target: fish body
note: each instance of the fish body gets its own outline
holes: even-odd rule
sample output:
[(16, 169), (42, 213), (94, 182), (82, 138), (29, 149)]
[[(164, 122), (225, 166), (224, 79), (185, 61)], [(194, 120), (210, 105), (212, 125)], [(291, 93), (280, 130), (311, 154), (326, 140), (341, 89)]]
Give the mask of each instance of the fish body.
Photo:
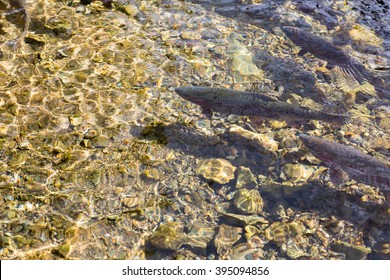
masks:
[(390, 93), (384, 91), (384, 82), (379, 78), (370, 73), (365, 67), (348, 55), (340, 48), (323, 38), (295, 27), (286, 26), (282, 28), (289, 39), (296, 45), (302, 47), (298, 55), (302, 55), (309, 52), (316, 57), (325, 61), (328, 63), (327, 67), (332, 69), (335, 67), (339, 67), (343, 73), (354, 77), (358, 83), (362, 84), (367, 81), (374, 86), (379, 96), (382, 98), (390, 99)]
[(350, 57), (344, 53), (344, 51), (327, 40), (321, 37), (314, 35), (311, 33), (295, 27), (286, 26), (282, 28), (284, 32), (293, 43), (301, 47), (300, 56), (308, 52), (312, 53), (313, 55), (334, 65), (342, 66), (348, 64)]
[(383, 192), (390, 193), (390, 164), (386, 163), (366, 154), (355, 148), (340, 144), (317, 137), (309, 136), (305, 134), (300, 134), (299, 137), (305, 145), (309, 148), (313, 155), (324, 162), (329, 167), (332, 181), (337, 185), (342, 183), (348, 178), (354, 179), (356, 181), (380, 188)]
[(271, 97), (255, 92), (243, 91), (221, 88), (195, 87), (179, 87), (174, 89), (178, 95), (191, 102), (199, 105), (204, 109), (211, 110), (215, 112), (245, 116), (286, 120), (301, 120), (308, 121), (314, 119), (336, 124), (341, 124), (345, 123), (349, 120), (349, 116), (344, 115), (327, 113), (292, 104), (285, 102), (279, 101)]

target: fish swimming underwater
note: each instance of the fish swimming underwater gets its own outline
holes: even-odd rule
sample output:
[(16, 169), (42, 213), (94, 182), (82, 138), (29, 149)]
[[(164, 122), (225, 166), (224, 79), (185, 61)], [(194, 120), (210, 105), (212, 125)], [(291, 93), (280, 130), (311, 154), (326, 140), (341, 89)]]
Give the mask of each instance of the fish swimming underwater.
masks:
[(313, 119), (341, 125), (349, 121), (348, 115), (333, 114), (314, 110), (304, 107), (277, 100), (273, 98), (260, 93), (220, 88), (196, 87), (179, 87), (174, 89), (178, 95), (191, 102), (199, 105), (204, 109), (222, 113), (232, 114), (244, 116), (267, 118), (282, 120), (299, 120), (308, 121)]
[(345, 183), (349, 178), (373, 186), (377, 187), (385, 193), (387, 200), (390, 195), (390, 164), (379, 160), (362, 152), (355, 148), (340, 144), (317, 137), (300, 134), (299, 137), (302, 142), (308, 147), (313, 155), (324, 162), (329, 167), (332, 183), (339, 185)]
[(295, 44), (302, 48), (301, 49), (298, 54), (303, 55), (308, 52), (312, 54), (316, 57), (327, 62), (327, 69), (340, 69), (341, 74), (345, 77), (345, 83), (351, 82), (348, 76), (353, 78), (361, 85), (367, 81), (374, 86), (379, 97), (383, 98), (390, 99), (390, 93), (385, 91), (384, 81), (375, 76), (371, 73), (362, 65), (344, 52), (341, 48), (337, 47), (327, 40), (321, 37), (314, 35), (311, 33), (295, 27), (286, 26), (282, 28), (287, 37)]

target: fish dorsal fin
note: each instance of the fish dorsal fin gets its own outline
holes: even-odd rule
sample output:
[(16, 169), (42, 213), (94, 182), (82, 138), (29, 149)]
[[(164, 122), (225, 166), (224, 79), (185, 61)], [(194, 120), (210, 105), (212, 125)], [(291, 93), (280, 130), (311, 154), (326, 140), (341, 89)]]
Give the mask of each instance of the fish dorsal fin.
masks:
[(251, 123), (252, 123), (254, 127), (254, 131), (258, 132), (262, 126), (264, 121), (264, 119), (260, 116), (252, 116), (250, 117)]
[(201, 106), (201, 110), (203, 115), (205, 115), (207, 118), (211, 118), (213, 114), (212, 110), (206, 107)]
[(268, 102), (278, 101), (279, 100), (275, 97), (271, 96), (256, 92), (252, 92), (252, 93), (259, 101)]
[(299, 56), (302, 56), (306, 54), (307, 53), (309, 52), (304, 48), (302, 47), (298, 53)]

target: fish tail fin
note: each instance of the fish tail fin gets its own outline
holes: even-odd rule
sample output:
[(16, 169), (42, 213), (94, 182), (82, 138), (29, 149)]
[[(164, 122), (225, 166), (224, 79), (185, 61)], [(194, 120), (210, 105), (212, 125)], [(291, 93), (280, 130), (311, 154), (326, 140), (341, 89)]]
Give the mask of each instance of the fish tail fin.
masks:
[[(375, 88), (375, 90), (377, 93), (379, 97), (383, 98), (382, 95), (385, 98), (389, 99), (389, 94), (384, 93), (385, 84), (383, 80), (379, 77), (376, 76), (372, 74), (362, 65), (355, 63), (350, 63), (349, 62), (348, 67), (357, 81), (362, 85), (362, 87), (366, 86), (367, 89), (367, 84), (370, 85)], [(363, 90), (363, 92), (367, 93), (371, 93), (367, 91), (368, 90)]]
[(358, 88), (360, 85), (353, 76), (348, 69), (336, 66), (333, 71), (335, 83), (339, 88), (345, 92), (354, 92), (356, 88)]
[(358, 92), (361, 92), (368, 95), (374, 96), (375, 89), (360, 73), (356, 68), (351, 65), (346, 67), (339, 67), (337, 66), (333, 69), (334, 79), (336, 86), (346, 93), (354, 94)]
[(367, 81), (364, 74), (364, 73), (368, 71), (361, 65), (356, 63), (350, 62), (349, 61), (346, 68), (349, 73), (361, 84), (362, 84)]

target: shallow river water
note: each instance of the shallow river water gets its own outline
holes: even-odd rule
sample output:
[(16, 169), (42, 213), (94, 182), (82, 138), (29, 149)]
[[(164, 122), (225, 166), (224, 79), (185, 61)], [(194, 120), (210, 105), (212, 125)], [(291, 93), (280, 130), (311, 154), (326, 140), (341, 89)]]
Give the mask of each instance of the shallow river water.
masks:
[[(282, 27), (295, 26), (328, 40), (382, 81), (384, 92), (388, 91), (390, 80), (390, 3), (386, 1), (330, 1), (208, 0), (190, 1), (168, 0), (144, 1), (138, 0), (74, 1), (70, 0), (14, 1), (0, 0), (0, 258), (5, 259), (390, 259), (390, 211), (383, 192), (376, 186), (350, 180), (338, 187), (331, 182), (328, 167), (301, 143), (298, 133), (317, 136), (356, 148), (388, 164), (390, 157), (390, 102), (378, 95), (375, 86), (366, 81), (362, 83), (309, 53), (301, 55), (300, 50), (284, 33)], [(179, 97), (173, 88), (181, 86), (219, 87), (256, 91), (290, 103), (328, 112), (350, 115), (350, 121), (340, 126), (314, 120), (292, 123), (289, 119), (256, 121), (244, 116), (205, 113), (199, 106)]]

